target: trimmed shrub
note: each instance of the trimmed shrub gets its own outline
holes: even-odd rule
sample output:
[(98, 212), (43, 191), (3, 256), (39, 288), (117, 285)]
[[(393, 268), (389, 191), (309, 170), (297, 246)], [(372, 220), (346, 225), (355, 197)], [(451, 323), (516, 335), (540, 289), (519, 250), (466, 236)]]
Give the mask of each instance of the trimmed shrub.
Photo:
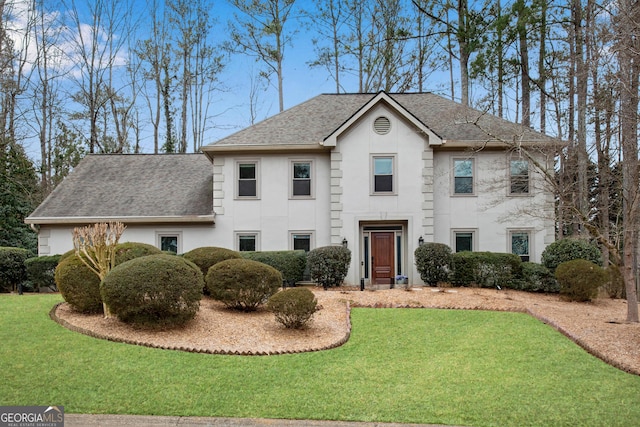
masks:
[(250, 252), (241, 252), (243, 258), (264, 263), (273, 267), (281, 273), (284, 281), (290, 286), (294, 286), (295, 283), (302, 280), (307, 260), (307, 255), (305, 251), (301, 250), (295, 251), (272, 251)]
[(326, 246), (311, 250), (307, 256), (307, 262), (311, 278), (326, 289), (329, 287), (340, 286), (347, 274), (351, 258), (351, 250), (342, 246)]
[(31, 252), (25, 249), (12, 247), (0, 247), (0, 292), (10, 292), (19, 285), (23, 283), (27, 278), (26, 270), (24, 261), (32, 256)]
[(199, 302), (202, 296), (203, 277), (198, 267), (189, 261), (177, 256), (164, 254), (157, 254), (136, 258), (116, 266), (108, 273), (100, 287), (102, 297), (112, 313), (124, 322), (151, 328), (179, 327), (194, 318), (199, 308)]
[(126, 242), (124, 243), (120, 243), (116, 246), (115, 253), (115, 263), (118, 265), (130, 260), (149, 255), (160, 254), (163, 252), (154, 246), (148, 244), (136, 242)]
[(306, 326), (317, 310), (317, 301), (313, 292), (306, 288), (290, 288), (277, 293), (270, 298), (265, 307), (270, 311), (274, 313), (276, 321), (287, 328), (294, 329), (300, 329)]
[(432, 286), (436, 286), (442, 282), (448, 282), (451, 271), (452, 257), (452, 253), (451, 249), (448, 245), (440, 243), (433, 243), (429, 242), (422, 245), (417, 248), (414, 253), (416, 267), (424, 283)]
[(183, 254), (182, 256), (186, 259), (192, 262), (199, 267), (205, 278), (210, 267), (222, 261), (233, 259), (241, 259), (242, 255), (236, 251), (219, 247), (200, 247), (202, 248), (197, 248)]
[(601, 252), (597, 246), (585, 240), (572, 238), (566, 238), (554, 242), (545, 248), (542, 254), (542, 264), (552, 272), (554, 272), (558, 265), (564, 262), (579, 259), (590, 261), (602, 267), (602, 257)]
[(272, 267), (259, 262), (246, 259), (231, 259), (217, 263), (209, 269), (205, 279), (207, 289), (213, 299), (220, 301), (230, 308), (246, 311), (255, 311), (259, 305), (264, 304), (271, 296), (277, 292), (282, 283), (282, 276), (280, 272)]
[(56, 285), (65, 301), (71, 305), (74, 309), (83, 313), (99, 313), (103, 311), (102, 301), (100, 293), (100, 278), (92, 271), (75, 255), (70, 255), (58, 264), (54, 274), (54, 278)]
[(459, 286), (476, 286), (486, 288), (500, 287), (505, 288), (515, 288), (517, 280), (521, 279), (521, 261), (520, 257), (514, 254), (504, 253), (482, 252), (461, 252), (453, 254), (452, 259), (453, 272), (452, 277), (452, 284)]
[(610, 277), (607, 282), (604, 286), (604, 290), (610, 298), (614, 299), (619, 298), (626, 298), (626, 289), (623, 276), (618, 266), (611, 265), (605, 269)]
[(560, 294), (565, 300), (582, 302), (589, 301), (597, 296), (599, 287), (606, 283), (609, 278), (608, 273), (601, 267), (590, 261), (579, 259), (564, 262), (556, 267), (555, 275), (560, 287)]
[(558, 293), (560, 289), (554, 275), (543, 265), (531, 262), (522, 262), (522, 279), (515, 282), (517, 290), (532, 292)]
[(48, 288), (53, 291), (57, 291), (55, 280), (55, 270), (59, 262), (61, 255), (53, 255), (49, 256), (33, 257), (25, 260), (25, 266), (28, 279), (37, 291), (40, 288)]

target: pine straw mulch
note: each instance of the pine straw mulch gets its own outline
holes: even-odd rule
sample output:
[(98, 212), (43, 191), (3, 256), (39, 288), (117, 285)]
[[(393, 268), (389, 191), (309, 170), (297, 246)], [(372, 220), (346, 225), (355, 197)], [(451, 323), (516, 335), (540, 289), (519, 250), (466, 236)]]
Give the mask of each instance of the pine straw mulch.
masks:
[(340, 288), (327, 291), (317, 288), (309, 288), (314, 291), (321, 309), (317, 312), (309, 326), (302, 330), (287, 330), (276, 322), (272, 314), (264, 310), (248, 313), (242, 313), (226, 309), (222, 304), (205, 297), (196, 318), (183, 327), (175, 329), (152, 331), (127, 325), (113, 318), (106, 319), (101, 315), (86, 315), (76, 312), (66, 303), (57, 304), (51, 311), (51, 317), (67, 328), (98, 338), (158, 348), (216, 354), (253, 355), (269, 355), (324, 350), (342, 345), (349, 339), (351, 328), (349, 315), (351, 307), (401, 307), (508, 311), (528, 313), (558, 330), (593, 355), (626, 372), (640, 375), (640, 324), (626, 322), (627, 304), (625, 300), (601, 298), (589, 303), (563, 302), (557, 295), (535, 294), (517, 291), (469, 288), (414, 288), (409, 291), (402, 289), (363, 291), (353, 288)]

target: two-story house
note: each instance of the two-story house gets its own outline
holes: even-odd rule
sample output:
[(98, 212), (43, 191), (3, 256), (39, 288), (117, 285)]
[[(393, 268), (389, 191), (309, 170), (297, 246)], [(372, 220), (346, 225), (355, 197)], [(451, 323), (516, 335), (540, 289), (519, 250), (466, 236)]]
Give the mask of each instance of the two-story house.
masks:
[(122, 241), (141, 241), (181, 253), (200, 246), (219, 246), (244, 251), (258, 250), (309, 249), (329, 245), (346, 245), (353, 253), (346, 283), (388, 284), (398, 274), (407, 275), (412, 283), (420, 283), (412, 254), (422, 242), (446, 243), (455, 251), (471, 250), (516, 253), (526, 260), (539, 262), (544, 248), (554, 240), (554, 200), (546, 185), (541, 168), (551, 168), (558, 141), (534, 131), (431, 94), (340, 94), (319, 96), (202, 148), (201, 155), (144, 155), (88, 156), (26, 221), (39, 228), (40, 254), (60, 253), (71, 249), (71, 228), (96, 221), (120, 220), (128, 226)]

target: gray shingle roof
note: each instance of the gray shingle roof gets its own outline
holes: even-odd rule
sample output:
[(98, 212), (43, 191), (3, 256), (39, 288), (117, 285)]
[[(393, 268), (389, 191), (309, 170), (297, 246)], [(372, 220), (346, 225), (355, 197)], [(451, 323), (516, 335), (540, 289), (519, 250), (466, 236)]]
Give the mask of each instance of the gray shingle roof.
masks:
[[(378, 94), (322, 94), (265, 120), (204, 147), (203, 151), (214, 147), (246, 145), (318, 145)], [(512, 141), (516, 136), (525, 141), (534, 142), (558, 142), (557, 140), (525, 127), (462, 105), (431, 93), (409, 94), (388, 94), (394, 100), (441, 138), (448, 141), (488, 141), (487, 130), (498, 137)], [(477, 119), (479, 126), (473, 124)]]
[(87, 155), (72, 172), (25, 221), (30, 223), (70, 222), (73, 218), (132, 219), (146, 217), (145, 221), (168, 222), (200, 221), (213, 222), (212, 165), (204, 154), (164, 154), (160, 155)]

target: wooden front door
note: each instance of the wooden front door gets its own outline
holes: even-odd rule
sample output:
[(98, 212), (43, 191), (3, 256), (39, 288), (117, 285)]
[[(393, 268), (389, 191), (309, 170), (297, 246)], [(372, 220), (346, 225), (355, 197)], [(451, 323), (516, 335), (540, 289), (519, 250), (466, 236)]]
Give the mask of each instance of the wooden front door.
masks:
[(371, 252), (372, 274), (371, 282), (374, 284), (393, 284), (395, 279), (394, 270), (394, 244), (395, 232), (375, 232), (371, 234)]

